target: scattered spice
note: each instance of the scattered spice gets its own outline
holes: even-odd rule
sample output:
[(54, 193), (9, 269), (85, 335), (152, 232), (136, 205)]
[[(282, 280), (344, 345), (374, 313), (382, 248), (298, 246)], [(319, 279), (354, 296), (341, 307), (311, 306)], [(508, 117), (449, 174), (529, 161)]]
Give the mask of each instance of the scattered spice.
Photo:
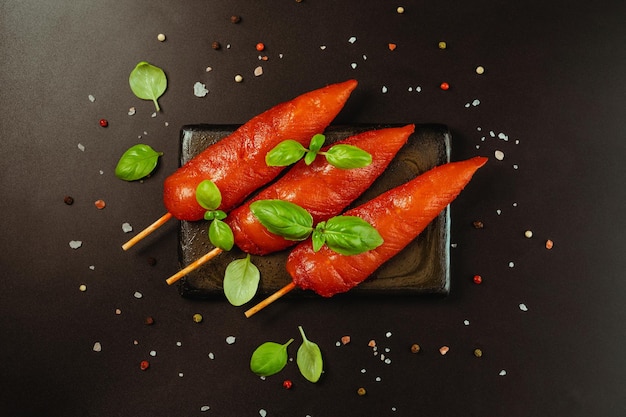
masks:
[(102, 347), (100, 342), (95, 342), (93, 346), (93, 351), (98, 352), (100, 352), (102, 348)]
[(472, 223), (473, 227), (477, 229), (483, 229), (484, 227), (484, 223), (481, 221), (477, 220)]
[(397, 47), (398, 46), (394, 43), (390, 43), (389, 42), (388, 47), (390, 51), (394, 51)]
[(149, 361), (145, 360), (142, 360), (140, 364), (140, 369), (143, 371), (147, 370), (150, 366), (150, 365)]
[(475, 71), (476, 71), (476, 73), (480, 75), (484, 73), (485, 71), (484, 67), (482, 66), (478, 66)]
[(531, 230), (527, 230), (524, 232), (524, 236), (527, 238), (531, 238), (533, 236), (533, 232)]
[(232, 15), (230, 19), (231, 23), (236, 24), (240, 22), (241, 21), (241, 17), (237, 15)]
[(473, 353), (474, 353), (474, 356), (478, 358), (482, 357), (483, 353), (481, 349), (477, 348), (476, 348)]
[(211, 45), (212, 49), (216, 50), (220, 50), (221, 48), (221, 44), (219, 42), (215, 41), (211, 43), (213, 44)]
[(99, 122), (100, 126), (103, 127), (107, 127), (108, 125), (108, 121), (105, 119), (100, 119)]
[(474, 283), (476, 284), (480, 284), (482, 283), (482, 279), (481, 275), (474, 275), (473, 280)]
[(288, 390), (291, 389), (293, 384), (291, 380), (284, 380), (282, 385), (283, 385), (284, 388)]
[(449, 90), (450, 86), (447, 82), (442, 82), (440, 85), (440, 89), (445, 91), (448, 90)]
[(554, 244), (552, 240), (548, 239), (545, 244), (546, 249), (548, 249), (548, 250), (552, 249)]
[(442, 346), (439, 350), (440, 354), (442, 355), (446, 355), (448, 353), (449, 349), (449, 347), (447, 346)]
[(263, 51), (265, 49), (265, 45), (262, 43), (260, 42), (256, 44), (256, 50), (259, 51)]
[(371, 340), (368, 342), (368, 346), (374, 348), (372, 347), (376, 347), (376, 341), (372, 339), (373, 340)]
[(357, 394), (360, 396), (364, 396), (366, 393), (366, 389), (362, 387), (360, 387), (359, 389), (358, 387)]
[(416, 344), (412, 344), (410, 348), (411, 353), (413, 353), (415, 354), (420, 352), (421, 348), (419, 344), (415, 343)]
[(201, 314), (196, 313), (196, 314), (193, 315), (193, 321), (196, 323), (201, 323), (203, 320), (203, 318)]
[(341, 343), (344, 345), (348, 344), (349, 342), (350, 344), (351, 338), (351, 337), (347, 335), (341, 338)]
[(162, 33), (159, 33), (157, 36), (157, 40), (161, 42), (164, 42), (166, 40), (166, 36)]
[(74, 201), (73, 197), (69, 196), (70, 195), (64, 197), (64, 203), (67, 205), (71, 205), (75, 202)]
[(79, 289), (81, 292), (85, 292), (87, 289), (86, 285), (83, 284), (79, 286)]
[(147, 316), (144, 321), (144, 324), (149, 325), (153, 325), (154, 323), (154, 321), (153, 317), (149, 316)]
[(403, 14), (405, 11), (404, 7), (400, 6), (396, 8), (396, 10), (398, 14)]
[(439, 49), (442, 49), (443, 50), (447, 48), (447, 43), (444, 41), (440, 41), (438, 44)]
[(96, 208), (100, 210), (106, 207), (106, 204), (104, 200), (98, 199), (100, 200), (95, 201), (94, 206), (95, 204)]
[(235, 82), (240, 83), (243, 81), (243, 77), (239, 74), (237, 74), (234, 78)]

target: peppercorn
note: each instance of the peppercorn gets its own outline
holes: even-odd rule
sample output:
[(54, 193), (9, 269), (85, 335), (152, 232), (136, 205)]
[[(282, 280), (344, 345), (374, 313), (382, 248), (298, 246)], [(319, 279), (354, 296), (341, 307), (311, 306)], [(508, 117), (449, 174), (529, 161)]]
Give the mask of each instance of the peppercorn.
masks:
[(259, 51), (263, 51), (265, 49), (265, 45), (262, 43), (260, 42), (256, 44), (256, 50)]
[(483, 352), (482, 351), (481, 349), (477, 348), (476, 348), (473, 353), (474, 353), (474, 356), (478, 358), (482, 357)]
[(479, 275), (474, 275), (473, 280), (474, 283), (477, 284), (481, 284), (482, 282), (482, 277)]
[(438, 44), (439, 49), (443, 49), (442, 50), (447, 48), (447, 43), (444, 41), (440, 41)]
[(153, 317), (149, 316), (145, 318), (144, 322), (146, 325), (150, 325), (154, 324), (154, 320)]
[(477, 221), (479, 220), (472, 222), (473, 227), (477, 229), (483, 229), (484, 227), (484, 223), (481, 221)]
[(142, 360), (140, 364), (140, 369), (143, 371), (147, 370), (149, 368), (150, 364), (147, 360)]
[(73, 197), (69, 196), (70, 195), (64, 197), (64, 203), (68, 205), (72, 205), (74, 202), (74, 201)]
[(196, 313), (196, 314), (193, 315), (193, 320), (195, 323), (199, 323), (202, 322), (203, 318), (201, 314)]
[(105, 119), (100, 119), (99, 122), (100, 126), (103, 127), (107, 127), (108, 125), (108, 121)]
[(415, 354), (420, 352), (421, 348), (419, 344), (415, 343), (416, 344), (411, 345), (410, 349), (412, 353), (414, 353)]
[(450, 87), (448, 83), (446, 82), (444, 82), (440, 84), (440, 88), (445, 91), (446, 89), (447, 91)]
[(366, 393), (366, 389), (362, 387), (360, 387), (359, 389), (358, 387), (357, 394), (360, 396), (364, 396)]
[(95, 201), (94, 205), (95, 205), (97, 209), (101, 210), (101, 209), (105, 208), (106, 204), (105, 201), (100, 199), (100, 200)]
[(241, 21), (241, 17), (236, 15), (232, 15), (230, 19), (232, 23), (236, 24), (240, 22)]
[(217, 50), (221, 49), (221, 44), (219, 42), (215, 41), (211, 44), (212, 49)]
[(549, 250), (552, 249), (554, 244), (552, 240), (548, 239), (545, 243), (546, 250), (547, 249)]
[(293, 384), (291, 380), (284, 380), (282, 385), (283, 385), (284, 388), (288, 390), (291, 389)]

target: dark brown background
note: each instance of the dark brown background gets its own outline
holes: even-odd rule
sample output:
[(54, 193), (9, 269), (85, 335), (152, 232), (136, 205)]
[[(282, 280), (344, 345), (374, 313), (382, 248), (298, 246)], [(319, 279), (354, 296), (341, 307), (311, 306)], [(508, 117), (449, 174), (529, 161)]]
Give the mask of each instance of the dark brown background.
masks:
[[(625, 10), (624, 2), (538, 1), (405, 1), (405, 14), (396, 13), (397, 4), (381, 1), (132, 1), (27, 1), (1, 3), (0, 213), (2, 217), (0, 307), (0, 414), (15, 416), (53, 415), (74, 416), (259, 416), (327, 416), (350, 415), (405, 416), (623, 416), (626, 412), (624, 273), (624, 179), (626, 83)], [(162, 180), (177, 168), (180, 128), (188, 123), (239, 124), (269, 107), (308, 90), (350, 78), (359, 79), (359, 86), (335, 123), (445, 123), (452, 132), (452, 160), (483, 154), (492, 159), (452, 206), (452, 287), (448, 298), (394, 297), (282, 300), (250, 320), (226, 302), (185, 300), (163, 280), (178, 270), (177, 225), (174, 221), (127, 254), (119, 247), (129, 236), (120, 227), (128, 221), (137, 231), (164, 213), (161, 197)], [(318, 385), (305, 382), (292, 361), (281, 374), (262, 381), (248, 370), (250, 352), (263, 341), (298, 339), (298, 324), (322, 347), (326, 372)], [(141, 183), (126, 183), (113, 177), (114, 166), (124, 150), (142, 141), (165, 153), (155, 174)], [(160, 101), (163, 111), (153, 118), (153, 104), (136, 99), (127, 86), (128, 73), (143, 59), (165, 69), (170, 85)], [(195, 81), (205, 82), (210, 92), (204, 99), (192, 95)], [(255, 43), (265, 42), (268, 61), (259, 61)], [(418, 356), (408, 352), (412, 342), (423, 346)], [(375, 338), (380, 354), (376, 357), (367, 343)], [(346, 347), (335, 345), (346, 334), (353, 339)], [(93, 207), (96, 199), (107, 201), (104, 211)], [(81, 249), (70, 249), (70, 240), (83, 240)], [(543, 248), (546, 238), (556, 242), (551, 252)], [(138, 368), (142, 359), (152, 362), (147, 372)], [(290, 391), (281, 388), (284, 378), (295, 383)], [(481, 286), (471, 283), (475, 273), (484, 276)], [(201, 325), (191, 321), (196, 312), (205, 316)], [(506, 153), (503, 161), (492, 158), (496, 149)], [(73, 206), (63, 204), (65, 194), (75, 197)], [(262, 77), (252, 75), (258, 64), (265, 68)], [(219, 52), (210, 48), (216, 39), (224, 46)], [(437, 88), (443, 80), (452, 86), (447, 92)], [(471, 353), (478, 347), (485, 353), (480, 360)], [(99, 118), (108, 118), (109, 128), (99, 127)], [(231, 24), (230, 15), (241, 15), (241, 23)], [(471, 227), (474, 220), (484, 221), (484, 229)], [(237, 73), (244, 75), (243, 84), (232, 81)], [(479, 64), (487, 69), (482, 76), (474, 72)], [(157, 33), (167, 34), (166, 42), (157, 42)], [(147, 315), (155, 319), (153, 326), (143, 324)], [(367, 396), (356, 395), (358, 387), (366, 387)], [(442, 39), (449, 45), (445, 51), (436, 46)], [(451, 350), (443, 357), (438, 349), (445, 345)], [(102, 352), (91, 350), (96, 341), (102, 344)], [(385, 365), (380, 353), (393, 360)]]

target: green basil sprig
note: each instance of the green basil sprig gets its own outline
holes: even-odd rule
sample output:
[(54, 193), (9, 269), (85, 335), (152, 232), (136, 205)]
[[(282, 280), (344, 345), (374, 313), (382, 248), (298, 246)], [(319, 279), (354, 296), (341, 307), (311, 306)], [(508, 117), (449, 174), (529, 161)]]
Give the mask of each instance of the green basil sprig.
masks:
[(375, 228), (366, 221), (356, 216), (336, 216), (325, 222), (320, 222), (313, 229), (313, 218), (305, 209), (293, 203), (281, 200), (257, 200), (250, 205), (250, 209), (253, 214), (267, 230), (288, 240), (302, 241), (312, 234), (313, 247), (316, 252), (325, 244), (333, 251), (346, 255), (354, 255), (375, 249), (383, 243), (383, 239)]
[(318, 345), (308, 340), (303, 330), (302, 326), (298, 326), (303, 341), (298, 350), (296, 362), (301, 373), (308, 381), (315, 383), (320, 379), (323, 369), (323, 361), (321, 351)]
[(147, 62), (143, 61), (137, 64), (135, 68), (131, 72), (129, 78), (129, 84), (132, 91), (138, 98), (145, 100), (152, 100), (157, 111), (161, 111), (157, 99), (163, 95), (167, 87), (167, 78), (164, 72), (161, 68), (152, 65)]
[(250, 254), (247, 254), (246, 258), (234, 260), (227, 266), (223, 282), (223, 287), (225, 295), (229, 302), (235, 306), (240, 306), (248, 302), (253, 298), (257, 291), (260, 278), (260, 274), (259, 270), (251, 261)]
[(294, 340), (293, 338), (284, 344), (280, 344), (275, 342), (266, 342), (257, 347), (251, 356), (250, 365), (251, 370), (256, 374), (260, 376), (270, 376), (279, 372), (284, 368), (288, 361), (287, 348)]
[(332, 146), (325, 152), (320, 151), (325, 141), (325, 136), (321, 134), (315, 134), (311, 140), (308, 149), (295, 140), (284, 140), (266, 154), (266, 164), (269, 166), (288, 166), (300, 160), (304, 155), (305, 163), (309, 166), (319, 154), (326, 157), (328, 163), (340, 169), (351, 169), (364, 167), (370, 165), (372, 161), (372, 156), (367, 152), (355, 146), (346, 144), (340, 144)]
[(137, 144), (125, 151), (121, 157), (115, 169), (115, 175), (120, 179), (127, 181), (133, 181), (141, 179), (149, 175), (156, 167), (159, 157), (164, 153), (156, 151), (148, 145), (142, 144)]
[(226, 213), (217, 209), (222, 201), (221, 193), (216, 185), (211, 180), (204, 180), (197, 185), (195, 194), (196, 200), (201, 207), (207, 210), (204, 215), (205, 219), (211, 222), (208, 229), (208, 234), (210, 242), (215, 246), (223, 250), (228, 251), (234, 246), (234, 236), (230, 226), (222, 221), (226, 217)]

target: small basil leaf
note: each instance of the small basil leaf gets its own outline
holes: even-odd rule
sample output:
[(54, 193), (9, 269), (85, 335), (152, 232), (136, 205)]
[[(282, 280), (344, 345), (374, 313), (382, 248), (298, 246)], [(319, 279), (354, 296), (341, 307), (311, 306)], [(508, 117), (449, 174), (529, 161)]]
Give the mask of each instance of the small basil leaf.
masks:
[(235, 306), (240, 306), (251, 300), (255, 295), (257, 291), (260, 278), (260, 273), (257, 267), (252, 262), (248, 253), (246, 258), (234, 260), (226, 267), (223, 283), (223, 287), (225, 295), (229, 302)]
[(167, 79), (163, 70), (144, 61), (138, 63), (129, 76), (129, 84), (132, 91), (138, 98), (146, 100), (152, 100), (157, 111), (161, 111), (157, 100), (165, 91), (167, 87)]
[(214, 210), (213, 212), (214, 214), (214, 218), (218, 220), (222, 220), (226, 218), (227, 216), (227, 214), (222, 210)]
[(305, 156), (304, 160), (306, 165), (310, 165), (316, 158), (319, 152), (325, 141), (325, 136), (321, 134), (315, 134), (311, 140), (309, 145), (309, 149)]
[(208, 232), (210, 242), (215, 246), (223, 250), (228, 251), (233, 248), (234, 242), (234, 236), (232, 231), (230, 227), (224, 222), (216, 219), (211, 222)]
[(218, 220), (222, 220), (226, 218), (227, 216), (225, 212), (221, 210), (207, 210), (204, 214), (204, 219), (208, 221)]
[(221, 193), (217, 186), (210, 180), (204, 180), (197, 185), (196, 192), (196, 200), (200, 206), (207, 210), (214, 210), (218, 208), (221, 203), (222, 199)]
[(298, 161), (304, 156), (306, 149), (298, 142), (294, 140), (285, 140), (280, 143), (274, 148), (268, 152), (265, 159), (268, 166), (288, 166)]
[(315, 252), (319, 251), (324, 244), (326, 239), (325, 238), (325, 234), (324, 236), (323, 230), (325, 226), (325, 222), (319, 222), (312, 234), (312, 242), (313, 248)]
[(331, 147), (325, 154), (328, 162), (332, 165), (338, 168), (345, 169), (361, 168), (370, 165), (372, 161), (372, 156), (367, 152), (353, 145), (341, 144)]
[(292, 343), (294, 339), (291, 339), (283, 345), (275, 342), (266, 342), (257, 347), (251, 356), (250, 365), (250, 369), (256, 374), (260, 376), (268, 376), (273, 375), (281, 371), (287, 363), (288, 358), (287, 351), (287, 347)]
[(127, 181), (131, 181), (138, 180), (147, 176), (154, 170), (158, 162), (158, 158), (164, 153), (154, 151), (149, 145), (141, 144), (137, 144), (125, 151), (121, 157), (115, 169), (115, 175), (120, 179)]
[(250, 210), (267, 230), (288, 240), (300, 241), (306, 239), (312, 231), (313, 219), (311, 215), (304, 209), (293, 203), (280, 200), (258, 200), (250, 204)]
[(318, 154), (316, 151), (307, 151), (305, 156), (304, 159), (306, 165), (311, 165), (316, 158)]
[(296, 362), (301, 373), (308, 381), (315, 383), (320, 379), (323, 369), (323, 361), (321, 351), (318, 345), (308, 340), (301, 326), (299, 328), (303, 341), (298, 350)]
[(366, 221), (356, 216), (338, 216), (328, 220), (323, 231), (327, 246), (334, 251), (344, 255), (354, 255), (374, 249), (382, 244), (383, 240), (377, 230)]

